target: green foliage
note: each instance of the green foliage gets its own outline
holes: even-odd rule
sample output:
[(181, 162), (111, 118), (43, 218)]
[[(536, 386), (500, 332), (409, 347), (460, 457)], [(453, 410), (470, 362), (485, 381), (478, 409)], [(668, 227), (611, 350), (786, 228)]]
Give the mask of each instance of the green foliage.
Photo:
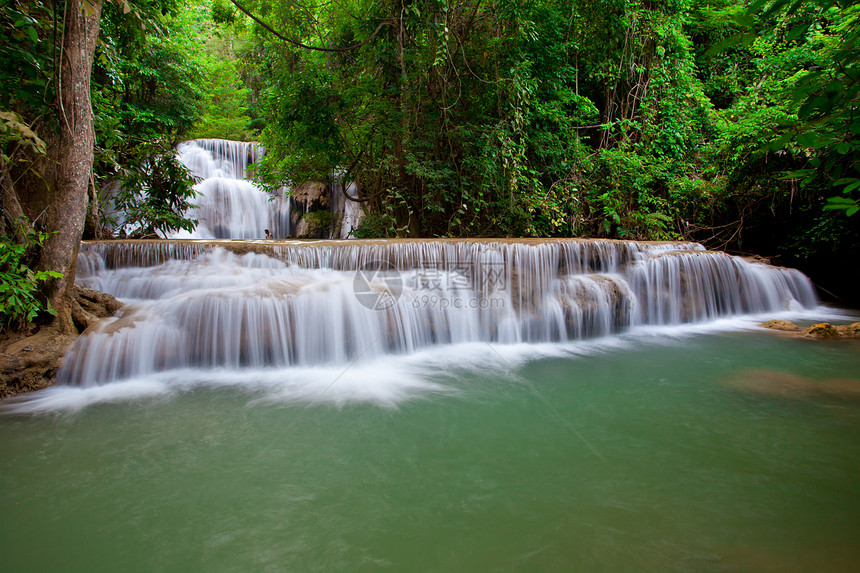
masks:
[(186, 167), (181, 163), (172, 147), (166, 141), (157, 141), (135, 147), (136, 155), (129, 157), (129, 162), (123, 167), (119, 190), (113, 200), (119, 220), (113, 221), (113, 225), (132, 238), (151, 238), (164, 237), (167, 233), (181, 229), (192, 232), (198, 221), (185, 218), (185, 212), (192, 206), (191, 202), (196, 195), (193, 186), (196, 182)]
[[(860, 75), (856, 55), (858, 6), (856, 2), (798, 3), (778, 0), (768, 3), (757, 2), (747, 10), (737, 4), (730, 9), (736, 15), (722, 31), (723, 39), (734, 38), (736, 47), (716, 53), (712, 60), (700, 59), (700, 65), (714, 69), (731, 66), (738, 72), (731, 97), (720, 97), (721, 109), (711, 111), (707, 142), (701, 152), (702, 176), (723, 186), (712, 190), (713, 205), (719, 217), (710, 224), (725, 242), (745, 237), (760, 249), (783, 253), (798, 264), (838, 252), (849, 258), (857, 254), (856, 225), (839, 212), (850, 215), (858, 211), (858, 145), (852, 127), (859, 101), (857, 80)], [(703, 221), (702, 213), (688, 213), (689, 218)]]
[(313, 211), (303, 214), (300, 219), (307, 225), (307, 230), (303, 237), (314, 238), (321, 236), (328, 236), (328, 234), (336, 231), (339, 224), (339, 218), (327, 210), (320, 210), (318, 211)]
[(47, 233), (34, 231), (27, 221), (19, 221), (15, 236), (0, 237), (0, 333), (5, 330), (22, 329), (42, 313), (55, 315), (56, 311), (42, 302), (38, 295), (40, 284), (53, 278), (62, 278), (62, 274), (54, 271), (33, 270), (33, 255), (47, 238)]
[(36, 154), (44, 154), (46, 150), (46, 145), (30, 127), (23, 122), (23, 118), (18, 114), (14, 112), (10, 112), (0, 111), (0, 154), (0, 158), (4, 161), (12, 161), (11, 152), (8, 155), (5, 150), (8, 144), (12, 143), (31, 148)]
[(46, 40), (54, 33), (53, 14), (48, 5), (36, 0), (8, 0), (0, 3), (0, 62), (4, 62), (0, 69), (0, 109), (14, 110), (20, 114), (31, 108), (37, 112), (31, 117), (25, 118), (25, 123), (32, 124), (33, 118), (46, 112), (54, 95), (54, 57)]
[(220, 25), (228, 25), (234, 23), (236, 20), (236, 8), (227, 0), (213, 0), (211, 7), (211, 15), (214, 23)]
[[(199, 101), (204, 89), (204, 70), (198, 58), (189, 10), (169, 0), (152, 0), (135, 2), (135, 12), (127, 13), (122, 5), (105, 3), (93, 76), (93, 105), (96, 118), (96, 141), (94, 174), (100, 188), (99, 199), (103, 222), (110, 228), (123, 227), (136, 236), (154, 236), (167, 230), (192, 229), (196, 222), (182, 218), (183, 208), (193, 196), (191, 176), (177, 162), (172, 149), (176, 142), (186, 137), (201, 118)], [(127, 208), (126, 220), (118, 221), (116, 211), (121, 205)], [(113, 195), (118, 182), (121, 190), (118, 196)]]
[(137, 20), (124, 12), (118, 5), (106, 2), (100, 30), (101, 34), (93, 74), (93, 102), (96, 119), (97, 141), (102, 150), (120, 154), (138, 142), (161, 137), (176, 139), (183, 137), (200, 118), (198, 101), (203, 91), (203, 76), (190, 44), (193, 39), (186, 31), (185, 15), (166, 0), (136, 3), (141, 11), (140, 17), (148, 18), (150, 33), (144, 35)]
[(216, 0), (209, 5), (199, 1), (186, 12), (188, 30), (192, 36), (206, 88), (200, 101), (201, 119), (188, 134), (188, 138), (217, 138), (248, 141), (256, 139), (259, 131), (257, 105), (259, 94), (255, 91), (254, 58), (248, 38), (249, 32), (245, 23), (246, 19), (228, 0)]
[[(389, 0), (381, 3), (302, 5), (274, 3), (264, 19), (277, 23), (279, 33), (305, 45), (345, 50), (327, 52), (296, 47), (255, 26), (256, 50), (270, 56), (259, 73), (268, 80), (264, 110), (267, 121), (260, 137), (267, 151), (256, 177), (268, 187), (318, 180), (345, 169), (367, 202), (369, 213), (358, 235), (518, 235), (549, 236), (583, 234), (645, 238), (676, 236), (668, 181), (681, 174), (707, 128), (707, 101), (696, 79), (691, 42), (684, 32), (686, 5), (597, 0), (574, 4), (553, 0), (535, 3), (513, 0), (443, 2), (425, 0), (407, 3)], [(618, 171), (620, 185), (644, 185), (619, 191), (600, 177)], [(628, 170), (621, 158), (635, 158)]]
[[(260, 140), (268, 152), (255, 168), (258, 181), (269, 189), (338, 177), (355, 184), (367, 213), (356, 236), (598, 236), (640, 239), (696, 238), (718, 247), (751, 248), (811, 259), (823, 253), (855, 253), (860, 200), (857, 37), (860, 6), (855, 0), (762, 0), (749, 7), (739, 0), (585, 0), (572, 3), (559, 0), (358, 0), (354, 2), (295, 2), (247, 0), (244, 4), (279, 35), (246, 17), (227, 0), (139, 0), (128, 15), (123, 4), (107, 2), (95, 72), (93, 94), (99, 144), (96, 174), (100, 183), (123, 177), (133, 224), (144, 234), (185, 227), (174, 217), (189, 199), (186, 173), (172, 173), (184, 182), (173, 190), (162, 180), (144, 192), (161, 207), (142, 198), (150, 171), (174, 172), (144, 140), (175, 141), (186, 136)], [(53, 33), (53, 13), (38, 0), (13, 0), (0, 7), (0, 56), (13, 65), (0, 72), (0, 131), (7, 159), (11, 149), (38, 146), (42, 108), (53, 96), (55, 57), (45, 46)]]
[(350, 232), (350, 236), (357, 238), (370, 238), (402, 236), (408, 229), (407, 225), (401, 225), (398, 211), (403, 210), (409, 211), (409, 206), (403, 195), (395, 189), (390, 192), (394, 200), (385, 204), (379, 212), (373, 212), (366, 215), (362, 218), (358, 227)]

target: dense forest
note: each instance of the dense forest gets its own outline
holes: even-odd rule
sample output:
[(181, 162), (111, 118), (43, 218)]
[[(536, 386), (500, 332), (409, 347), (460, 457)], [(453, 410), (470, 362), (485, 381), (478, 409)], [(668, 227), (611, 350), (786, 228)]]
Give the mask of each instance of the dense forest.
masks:
[(144, 235), (193, 226), (182, 214), (194, 198), (193, 181), (172, 151), (180, 140), (207, 137), (260, 141), (267, 151), (253, 175), (268, 190), (310, 181), (354, 181), (365, 215), (356, 237), (424, 237), (575, 236), (649, 240), (689, 239), (732, 252), (763, 255), (807, 271), (818, 284), (844, 300), (855, 295), (860, 237), (860, 171), (859, 4), (853, 1), (622, 0), (420, 0), (292, 1), (270, 0), (68, 0), (9, 0), (0, 9), (0, 184), (4, 217), (0, 218), (0, 329), (20, 327), (46, 309), (68, 328), (69, 289), (79, 237), (100, 237), (118, 216), (137, 222)]

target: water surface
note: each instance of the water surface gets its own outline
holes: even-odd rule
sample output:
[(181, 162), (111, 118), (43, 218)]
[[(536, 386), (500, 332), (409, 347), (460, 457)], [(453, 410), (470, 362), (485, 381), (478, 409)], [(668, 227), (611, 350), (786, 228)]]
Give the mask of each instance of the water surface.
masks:
[[(195, 570), (236, 571), (855, 571), (860, 553), (860, 398), (860, 354), (855, 343), (822, 343), (751, 331), (675, 336), (657, 333), (570, 345), (516, 346), (463, 345), (333, 369), (178, 372), (94, 389), (56, 389), (5, 405), (0, 420), (0, 545), (4, 571)], [(792, 392), (774, 393), (771, 388), (782, 372), (792, 377)]]

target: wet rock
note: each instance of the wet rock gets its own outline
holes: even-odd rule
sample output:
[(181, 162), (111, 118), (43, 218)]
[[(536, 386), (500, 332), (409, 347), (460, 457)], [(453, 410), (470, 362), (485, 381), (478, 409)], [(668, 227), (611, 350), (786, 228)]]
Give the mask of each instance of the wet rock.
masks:
[(108, 294), (91, 289), (75, 285), (75, 295), (72, 304), (72, 316), (76, 327), (81, 331), (85, 330), (103, 318), (110, 316), (123, 307), (123, 303), (119, 302), (116, 298)]
[(804, 331), (803, 335), (807, 337), (828, 338), (835, 338), (840, 336), (839, 332), (832, 324), (825, 322), (823, 323), (815, 324)]
[(337, 218), (327, 211), (314, 211), (303, 215), (296, 225), (296, 231), (299, 238), (313, 239), (326, 237), (339, 223)]
[(782, 320), (770, 320), (763, 323), (759, 324), (760, 327), (781, 331), (792, 331), (797, 332), (801, 330), (797, 325), (790, 321)]
[(52, 383), (60, 366), (63, 352), (78, 336), (73, 334), (63, 334), (51, 327), (43, 327), (34, 334), (20, 333), (6, 334), (0, 342), (0, 399), (23, 392), (45, 388)]
[(294, 201), (304, 206), (306, 211), (311, 211), (323, 209), (327, 209), (329, 205), (329, 195), (327, 186), (323, 183), (319, 182), (308, 182), (298, 185), (293, 191), (291, 196)]
[(746, 256), (741, 257), (742, 259), (752, 263), (756, 263), (770, 265), (774, 265), (772, 258), (759, 255), (752, 255)]
[[(66, 350), (79, 336), (75, 333), (61, 333), (55, 326), (47, 325), (28, 332), (14, 332), (4, 334), (0, 340), (0, 399), (23, 392), (42, 389), (53, 383), (62, 361), (62, 357)], [(94, 290), (76, 286), (74, 298), (72, 302), (72, 315), (75, 326), (82, 331), (118, 311), (124, 305), (112, 296)]]
[(860, 338), (860, 322), (856, 322), (848, 325), (836, 325), (835, 328), (839, 334), (840, 337), (845, 338)]
[(291, 210), (292, 223), (299, 238), (311, 238), (318, 239), (326, 237), (332, 223), (332, 215), (329, 211), (329, 188), (322, 182), (306, 182), (299, 185), (292, 191), (291, 196), (292, 205)]

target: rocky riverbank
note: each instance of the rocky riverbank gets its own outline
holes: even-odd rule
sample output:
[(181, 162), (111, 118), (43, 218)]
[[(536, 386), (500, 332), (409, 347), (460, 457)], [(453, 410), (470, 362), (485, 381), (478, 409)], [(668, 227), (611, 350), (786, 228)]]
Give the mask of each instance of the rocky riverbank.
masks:
[(4, 398), (25, 392), (42, 389), (49, 386), (54, 382), (65, 351), (77, 338), (81, 333), (101, 319), (112, 315), (124, 305), (110, 295), (93, 290), (77, 286), (73, 305), (73, 319), (78, 333), (62, 333), (53, 325), (35, 326), (25, 331), (3, 333), (0, 337), (0, 398)]

